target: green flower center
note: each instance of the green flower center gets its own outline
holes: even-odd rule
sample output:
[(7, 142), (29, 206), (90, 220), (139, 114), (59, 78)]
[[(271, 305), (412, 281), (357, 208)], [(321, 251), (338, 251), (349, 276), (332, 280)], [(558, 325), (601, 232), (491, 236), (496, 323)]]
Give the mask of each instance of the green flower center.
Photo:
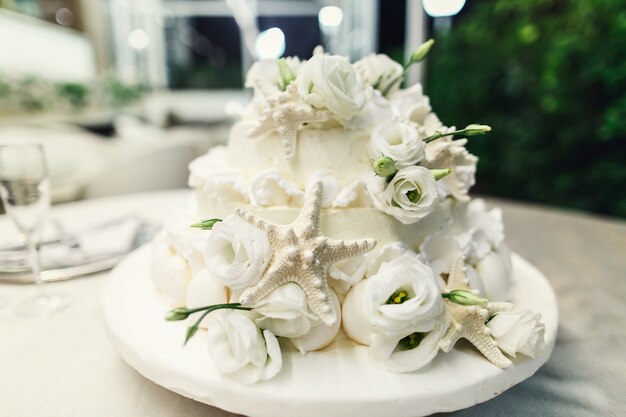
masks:
[(401, 339), (398, 343), (396, 350), (410, 350), (418, 347), (421, 342), (425, 337), (427, 333), (423, 333), (415, 332)]
[(419, 190), (417, 189), (413, 189), (415, 190), (411, 190), (406, 193), (406, 196), (410, 202), (414, 203), (418, 203), (421, 197), (421, 194)]
[(411, 298), (408, 293), (408, 292), (403, 290), (399, 290), (395, 292), (388, 298), (386, 304), (401, 304), (410, 299)]

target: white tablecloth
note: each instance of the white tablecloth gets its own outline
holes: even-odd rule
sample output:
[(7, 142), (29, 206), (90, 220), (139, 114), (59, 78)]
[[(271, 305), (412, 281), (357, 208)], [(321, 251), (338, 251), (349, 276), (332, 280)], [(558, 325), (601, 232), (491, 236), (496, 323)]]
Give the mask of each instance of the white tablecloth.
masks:
[[(504, 209), (508, 240), (512, 248), (537, 266), (548, 276), (559, 297), (561, 320), (557, 342), (552, 359), (533, 377), (489, 402), (451, 415), (459, 416), (568, 416), (626, 416), (626, 223), (507, 203), (497, 202)], [(221, 417), (233, 415), (175, 394), (145, 379), (122, 361), (108, 342), (101, 323), (100, 300), (106, 273), (49, 285), (50, 291), (61, 292), (71, 297), (71, 306), (66, 311), (44, 319), (24, 319), (13, 317), (12, 306), (35, 289), (30, 286), (0, 284), (0, 293), (8, 302), (0, 311), (0, 417), (173, 417), (186, 416)], [(85, 222), (96, 217), (105, 218), (136, 211), (147, 219), (158, 222), (182, 207), (189, 191), (173, 191), (87, 201), (54, 207), (54, 214), (62, 218)], [(6, 220), (0, 217), (0, 238), (12, 231)]]

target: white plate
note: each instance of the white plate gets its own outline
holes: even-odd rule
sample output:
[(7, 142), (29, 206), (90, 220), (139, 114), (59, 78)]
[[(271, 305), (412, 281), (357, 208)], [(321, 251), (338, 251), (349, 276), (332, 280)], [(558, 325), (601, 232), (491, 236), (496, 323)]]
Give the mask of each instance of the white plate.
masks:
[(219, 374), (211, 364), (205, 344), (204, 333), (199, 332), (186, 346), (182, 346), (187, 322), (167, 322), (162, 318), (169, 308), (153, 286), (149, 276), (150, 250), (145, 246), (130, 255), (113, 270), (105, 288), (103, 303), (105, 324), (111, 341), (127, 363), (153, 382), (182, 395), (228, 411), (255, 417), (345, 417), (351, 415), (366, 417), (374, 416), (413, 417), (465, 408), (490, 399), (534, 374), (548, 359), (554, 347), (558, 322), (558, 311), (554, 293), (543, 274), (518, 255), (514, 255), (514, 300), (517, 309), (531, 309), (542, 314), (546, 329), (546, 350), (533, 359), (519, 355), (510, 368), (503, 370), (493, 365), (468, 345), (459, 343), (449, 354), (440, 353), (428, 368), (416, 373), (396, 374), (380, 370), (368, 361), (365, 347), (356, 345), (341, 335), (332, 345), (323, 350), (303, 356), (282, 342), (284, 364), (280, 373), (274, 379), (249, 386), (241, 385)]

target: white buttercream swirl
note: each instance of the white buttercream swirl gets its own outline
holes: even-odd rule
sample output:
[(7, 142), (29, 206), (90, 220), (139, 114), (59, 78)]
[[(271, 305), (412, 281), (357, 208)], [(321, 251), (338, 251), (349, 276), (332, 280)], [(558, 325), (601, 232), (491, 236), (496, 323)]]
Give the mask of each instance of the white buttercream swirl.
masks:
[(295, 184), (283, 178), (279, 172), (275, 170), (269, 170), (260, 173), (253, 178), (250, 185), (250, 195), (251, 203), (256, 206), (301, 206), (303, 201), (304, 192), (298, 188)]

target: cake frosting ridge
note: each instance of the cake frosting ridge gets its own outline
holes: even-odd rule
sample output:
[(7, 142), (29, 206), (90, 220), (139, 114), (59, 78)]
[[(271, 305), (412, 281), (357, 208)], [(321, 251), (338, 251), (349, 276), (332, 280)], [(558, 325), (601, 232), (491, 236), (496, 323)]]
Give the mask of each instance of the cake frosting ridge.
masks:
[[(494, 366), (507, 367), (512, 363), (504, 356), (520, 352), (531, 357), (543, 347), (543, 327), (539, 317), (516, 311), (509, 301), (512, 268), (500, 211), (467, 194), (475, 182), (477, 158), (466, 150), (467, 137), (489, 132), (489, 126), (474, 124), (462, 129), (444, 126), (433, 112), (420, 84), (400, 88), (407, 69), (423, 60), (433, 42), (419, 46), (404, 66), (383, 55), (370, 55), (355, 63), (318, 49), (307, 62), (294, 58), (257, 61), (249, 71), (245, 86), (254, 88), (254, 97), (233, 125), (227, 145), (216, 147), (190, 164), (189, 184), (194, 190), (194, 201), (185, 218), (168, 222), (153, 244), (153, 281), (173, 308), (168, 320), (193, 319), (186, 338), (194, 336), (200, 328), (207, 328), (208, 355), (219, 371), (245, 384), (272, 378), (280, 371), (287, 343), (301, 352), (323, 349), (342, 331), (356, 343), (369, 346), (371, 363), (393, 372), (418, 372), (440, 352), (448, 352), (459, 338), (467, 338)], [(509, 330), (517, 332), (515, 348), (496, 335), (517, 318)]]

